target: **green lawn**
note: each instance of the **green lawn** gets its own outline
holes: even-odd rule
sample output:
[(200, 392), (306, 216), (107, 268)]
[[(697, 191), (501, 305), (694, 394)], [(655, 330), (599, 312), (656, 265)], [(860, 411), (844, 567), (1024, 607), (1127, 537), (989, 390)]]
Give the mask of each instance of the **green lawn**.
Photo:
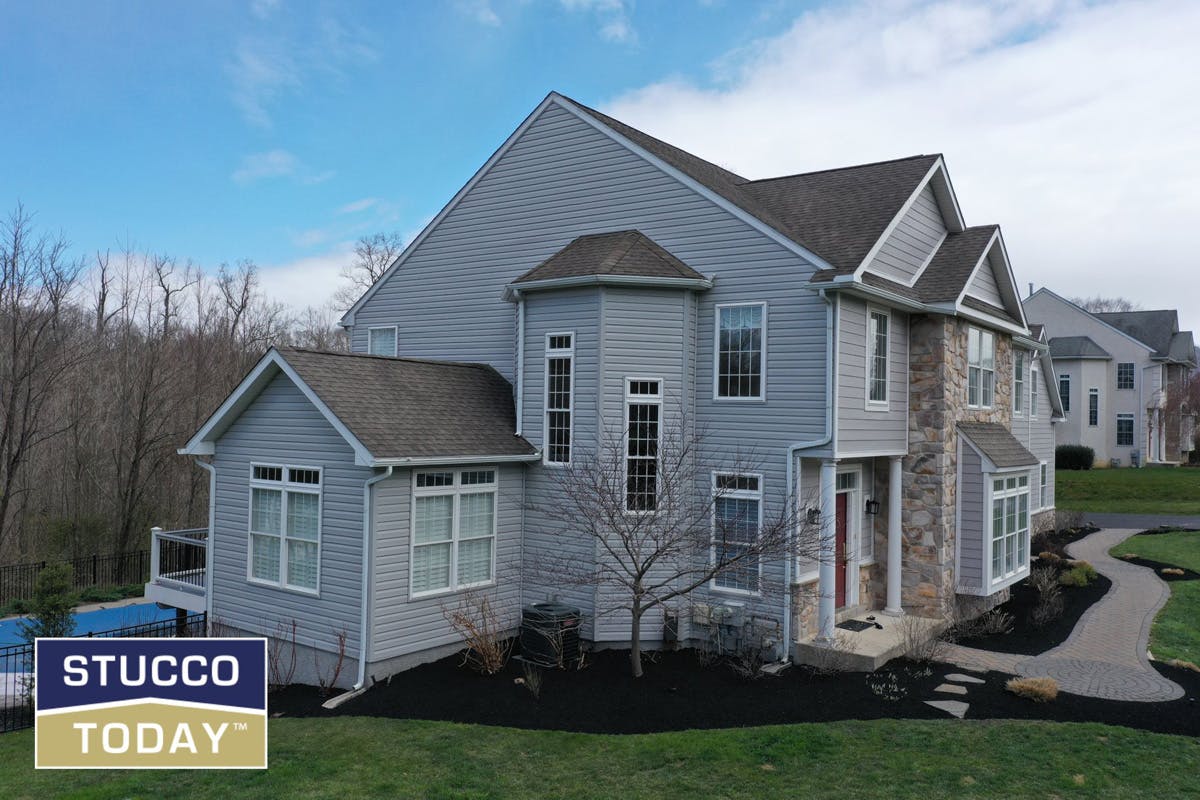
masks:
[[(1200, 581), (1177, 581), (1171, 583), (1171, 596), (1167, 604), (1157, 617), (1151, 632), (1151, 649), (1157, 659), (1164, 660), (1176, 658), (1200, 664)], [(1115, 556), (1132, 553), (1144, 558), (1200, 571), (1200, 533), (1177, 533), (1134, 536), (1111, 550), (1111, 554)]]
[(1200, 515), (1200, 468), (1148, 468), (1138, 469), (1120, 468), (1116, 469), (1096, 469), (1084, 471), (1066, 470), (1056, 471), (1056, 505), (1058, 509), (1102, 513), (1191, 514)]
[(849, 722), (631, 736), (605, 736), (515, 730), (443, 723), (344, 717), (335, 719), (271, 721), (270, 771), (127, 771), (34, 771), (32, 731), (0, 735), (0, 790), (5, 798), (87, 797), (344, 798), (379, 796), (437, 798), (561, 797), (566, 798), (751, 797), (819, 796), (845, 798), (1104, 797), (1181, 796), (1194, 790), (1200, 769), (1200, 740), (1093, 724), (1018, 722), (899, 721)]

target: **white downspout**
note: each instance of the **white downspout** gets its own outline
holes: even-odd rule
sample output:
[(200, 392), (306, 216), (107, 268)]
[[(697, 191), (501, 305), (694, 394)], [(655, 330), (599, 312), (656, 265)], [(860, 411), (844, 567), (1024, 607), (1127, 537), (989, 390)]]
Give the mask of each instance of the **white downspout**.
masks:
[(216, 471), (214, 465), (198, 458), (194, 460), (196, 464), (209, 473), (209, 499), (208, 532), (205, 550), (206, 561), (205, 594), (206, 634), (211, 631), (212, 619), (213, 588), (212, 584), (214, 573), (213, 569), (215, 524)]
[(394, 467), (388, 466), (383, 473), (372, 477), (364, 482), (363, 497), (362, 567), (360, 617), (361, 621), (358, 660), (358, 675), (352, 691), (361, 690), (365, 684), (367, 660), (367, 646), (369, 621), (368, 608), (372, 521), (371, 516), (371, 494), (373, 486), (392, 475)]
[[(788, 497), (795, 491), (795, 457), (798, 452), (829, 444), (833, 438), (834, 427), (833, 414), (836, 396), (834, 384), (835, 331), (833, 302), (824, 289), (818, 293), (826, 305), (826, 411), (825, 434), (817, 439), (793, 443), (787, 449), (787, 461), (786, 468)], [(792, 574), (795, 558), (793, 552), (795, 542), (792, 538), (796, 529), (794, 524), (789, 535), (788, 552), (785, 562), (785, 581), (783, 631), (783, 654), (780, 660), (786, 662), (791, 660), (792, 596)], [(797, 495), (792, 501), (795, 505), (800, 499)]]
[(515, 380), (515, 435), (522, 436), (523, 404), (524, 345), (525, 335), (525, 298), (518, 293), (517, 306), (517, 334)]

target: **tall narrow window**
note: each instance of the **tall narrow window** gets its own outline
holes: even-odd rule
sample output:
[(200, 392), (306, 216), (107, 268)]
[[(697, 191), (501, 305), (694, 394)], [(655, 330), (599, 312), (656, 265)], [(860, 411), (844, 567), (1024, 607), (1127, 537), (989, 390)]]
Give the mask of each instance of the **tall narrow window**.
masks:
[(249, 562), (249, 576), (252, 580), (310, 592), (317, 591), (319, 555), (321, 472), (318, 468), (253, 465), (250, 479)]
[(1118, 363), (1117, 368), (1117, 390), (1131, 390), (1135, 388), (1135, 367), (1134, 363)]
[(419, 472), (414, 475), (413, 489), (410, 593), (414, 596), (463, 589), (487, 584), (493, 580), (495, 543), (496, 471), (491, 469), (476, 470)]
[(758, 592), (760, 564), (757, 555), (750, 552), (757, 538), (761, 523), (761, 510), (762, 494), (760, 476), (719, 474), (714, 479), (713, 555), (715, 564), (729, 566), (717, 574), (713, 582), (717, 588), (746, 592)]
[(1034, 368), (1030, 370), (1030, 399), (1029, 408), (1031, 417), (1036, 418), (1039, 413), (1039, 370)]
[(1059, 391), (1064, 413), (1069, 413), (1071, 406), (1070, 398), (1071, 380), (1069, 374), (1060, 374), (1059, 379)]
[(868, 360), (869, 370), (869, 403), (886, 405), (888, 401), (888, 361), (890, 316), (883, 312), (871, 312), (869, 316), (868, 342), (869, 352)]
[(1048, 496), (1048, 466), (1046, 462), (1041, 462), (1040, 467), (1039, 496), (1039, 507), (1044, 509), (1050, 506), (1050, 499)]
[(568, 464), (571, 458), (573, 403), (573, 333), (548, 334), (546, 351), (545, 446), (544, 460), (549, 464)]
[(1126, 447), (1132, 447), (1134, 443), (1134, 414), (1117, 414), (1116, 441), (1117, 446)]
[(972, 327), (968, 329), (968, 406), (990, 408), (994, 401), (995, 339), (992, 332)]
[(368, 329), (368, 352), (372, 355), (395, 357), (397, 353), (397, 329), (394, 325), (389, 327), (373, 327)]
[(626, 461), (626, 510), (633, 512), (648, 512), (657, 510), (658, 484), (658, 458), (661, 428), (662, 388), (660, 380), (653, 379), (627, 378), (626, 395)]
[(1024, 351), (1018, 350), (1014, 350), (1014, 373), (1013, 396), (1013, 407), (1015, 415), (1020, 415), (1024, 413), (1025, 378), (1025, 355)]
[(1010, 577), (1028, 568), (1029, 524), (1030, 499), (1029, 494), (1029, 477), (1025, 475), (1017, 477), (996, 478), (992, 482), (991, 553), (991, 578), (994, 583)]
[(715, 397), (722, 398), (763, 399), (765, 360), (765, 330), (766, 304), (761, 304), (717, 306), (717, 340), (715, 346)]
[(1099, 390), (1096, 388), (1090, 388), (1088, 396), (1088, 425), (1092, 427), (1098, 426), (1099, 418)]

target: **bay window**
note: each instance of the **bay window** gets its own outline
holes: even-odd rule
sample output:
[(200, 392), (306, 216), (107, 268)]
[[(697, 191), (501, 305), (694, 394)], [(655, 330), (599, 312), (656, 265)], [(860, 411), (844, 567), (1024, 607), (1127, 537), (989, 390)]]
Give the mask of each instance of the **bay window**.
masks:
[(413, 481), (410, 593), (413, 597), (474, 587), (491, 583), (494, 579), (497, 481), (495, 469), (416, 471)]
[(990, 556), (990, 576), (993, 585), (1027, 571), (1029, 558), (1030, 487), (1028, 474), (1016, 476), (995, 477), (991, 479)]
[(321, 468), (255, 464), (251, 466), (248, 565), (248, 578), (253, 581), (311, 593), (318, 590), (320, 540), (321, 482)]

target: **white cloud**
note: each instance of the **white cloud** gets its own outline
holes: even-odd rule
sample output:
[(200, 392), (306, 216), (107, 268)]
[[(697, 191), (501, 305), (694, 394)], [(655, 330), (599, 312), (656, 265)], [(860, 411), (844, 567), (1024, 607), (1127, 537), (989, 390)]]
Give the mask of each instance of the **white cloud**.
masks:
[(637, 42), (637, 34), (631, 22), (627, 5), (624, 0), (560, 0), (561, 5), (569, 11), (594, 14), (599, 24), (599, 35), (606, 40), (615, 42), (631, 44)]
[(260, 267), (259, 275), (265, 295), (272, 301), (285, 303), (294, 309), (302, 309), (308, 306), (320, 306), (328, 302), (343, 281), (340, 275), (341, 269), (352, 262), (354, 257), (353, 243), (343, 242), (318, 255), (310, 256), (279, 264)]
[(272, 122), (267, 108), (283, 93), (297, 90), (301, 84), (300, 70), (284, 43), (270, 38), (243, 39), (236, 45), (232, 60), (225, 69), (232, 84), (232, 97), (235, 105), (241, 112), (245, 120), (254, 127), (269, 128)]
[(804, 13), (783, 33), (728, 53), (713, 63), (711, 80), (699, 83), (663, 81), (626, 94), (605, 107), (615, 116), (749, 177), (763, 177), (928, 152), (944, 152), (969, 224), (1002, 223), (1019, 280), (1047, 285), (1061, 293), (1125, 295), (1147, 307), (1181, 307), (1185, 324), (1200, 328), (1200, 300), (1191, 238), (1200, 212), (1200, 164), (1195, 137), (1200, 127), (1200, 52), (1193, 33), (1200, 28), (1200, 4), (1167, 0), (1089, 4), (1049, 0), (908, 2), (867, 1)]
[(337, 209), (335, 213), (338, 215), (355, 214), (369, 209), (378, 203), (378, 199), (373, 197), (367, 197), (346, 204)]
[(243, 185), (266, 179), (286, 177), (295, 175), (299, 165), (298, 159), (288, 151), (279, 149), (245, 156), (237, 169), (232, 173), (231, 177), (235, 182)]

